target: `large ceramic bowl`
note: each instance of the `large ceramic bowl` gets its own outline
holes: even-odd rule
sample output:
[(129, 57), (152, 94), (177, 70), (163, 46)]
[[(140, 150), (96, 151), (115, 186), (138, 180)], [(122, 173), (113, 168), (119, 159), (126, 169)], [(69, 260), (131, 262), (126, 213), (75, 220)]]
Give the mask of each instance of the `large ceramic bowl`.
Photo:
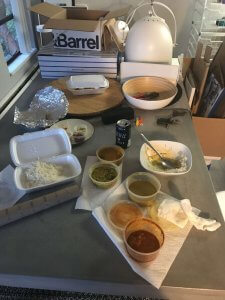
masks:
[(144, 143), (141, 148), (140, 153), (140, 162), (143, 167), (144, 168), (152, 173), (159, 175), (167, 176), (176, 175), (180, 175), (185, 174), (189, 172), (192, 166), (192, 157), (191, 152), (187, 146), (181, 143), (171, 141), (156, 140), (152, 141), (149, 141), (155, 149), (159, 151), (159, 153), (165, 157), (170, 158), (178, 158), (181, 162), (181, 167), (177, 169), (164, 170), (160, 169), (152, 164), (153, 160), (159, 158), (155, 153), (148, 145)]
[[(172, 102), (177, 93), (177, 87), (173, 83), (166, 79), (159, 77), (138, 77), (129, 80), (124, 83), (122, 87), (123, 92), (125, 97), (129, 103), (138, 108), (146, 110), (154, 110), (162, 108), (166, 106)], [(143, 100), (139, 98), (134, 98), (140, 95), (146, 93), (152, 93), (154, 92), (159, 93), (158, 97), (152, 100)]]

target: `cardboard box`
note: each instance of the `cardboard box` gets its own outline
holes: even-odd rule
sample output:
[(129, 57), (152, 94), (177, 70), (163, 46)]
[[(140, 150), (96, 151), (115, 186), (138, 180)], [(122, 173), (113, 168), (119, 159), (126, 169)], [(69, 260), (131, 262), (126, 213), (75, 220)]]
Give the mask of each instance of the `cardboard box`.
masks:
[(54, 40), (54, 47), (57, 48), (69, 49), (84, 50), (89, 50), (102, 51), (102, 36), (106, 22), (114, 18), (124, 15), (126, 15), (129, 9), (128, 7), (123, 9), (118, 10), (109, 12), (110, 11), (98, 10), (90, 10), (82, 9), (74, 7), (64, 8), (47, 3), (41, 3), (31, 7), (30, 10), (40, 15), (48, 18), (45, 24), (44, 28), (51, 29), (53, 30)]
[(225, 157), (225, 119), (210, 118), (194, 117), (192, 119), (195, 130), (202, 148), (203, 153), (206, 161), (217, 160)]

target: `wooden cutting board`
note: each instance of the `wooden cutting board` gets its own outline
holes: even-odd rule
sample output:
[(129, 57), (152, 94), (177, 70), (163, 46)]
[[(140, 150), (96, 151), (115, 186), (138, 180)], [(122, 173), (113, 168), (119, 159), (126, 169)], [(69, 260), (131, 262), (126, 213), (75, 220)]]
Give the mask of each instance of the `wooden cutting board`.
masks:
[(66, 82), (67, 78), (61, 78), (63, 79), (56, 80), (49, 84), (56, 88), (62, 90), (65, 94), (69, 102), (69, 107), (68, 114), (75, 116), (91, 116), (99, 114), (109, 109), (120, 105), (124, 98), (120, 84), (117, 80), (113, 79), (109, 79), (109, 87), (103, 94), (93, 95), (74, 95), (67, 89)]

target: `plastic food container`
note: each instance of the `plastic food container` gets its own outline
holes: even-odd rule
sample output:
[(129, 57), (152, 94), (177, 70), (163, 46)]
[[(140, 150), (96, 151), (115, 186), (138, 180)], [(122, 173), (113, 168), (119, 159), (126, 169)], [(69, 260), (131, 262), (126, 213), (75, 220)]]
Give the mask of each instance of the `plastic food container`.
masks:
[(74, 95), (78, 95), (97, 94), (101, 94), (105, 92), (105, 91), (109, 86), (109, 81), (102, 75), (78, 75), (74, 76), (70, 76), (70, 78), (66, 81), (67, 87)]
[[(10, 141), (10, 152), (12, 160), (16, 166), (14, 173), (14, 177), (15, 183), (18, 189), (30, 192), (42, 189), (47, 188), (74, 180), (81, 172), (81, 166), (76, 156), (71, 153), (71, 144), (69, 138), (64, 129), (56, 128), (52, 129), (48, 129), (31, 133), (27, 133), (13, 137)], [(29, 187), (28, 188), (24, 182), (24, 168), (29, 168), (33, 162), (39, 161), (38, 160), (54, 164), (63, 168), (63, 179), (51, 183)]]
[[(134, 220), (133, 220), (129, 223), (127, 225), (124, 231), (123, 239), (126, 246), (127, 251), (132, 258), (140, 262), (147, 262), (151, 261), (155, 259), (159, 253), (160, 250), (164, 243), (164, 233), (160, 226), (158, 225), (154, 222), (147, 218), (138, 218)], [(141, 252), (134, 249), (128, 244), (128, 239), (131, 234), (140, 231), (144, 231), (149, 233), (153, 235), (158, 242), (158, 247), (156, 247), (155, 251), (147, 252)], [(138, 242), (140, 243), (140, 239)]]
[(96, 155), (97, 157), (100, 161), (105, 162), (109, 162), (117, 164), (115, 165), (120, 165), (124, 157), (125, 153), (124, 149), (119, 146), (115, 145), (110, 145), (108, 146), (104, 146), (98, 149), (97, 148)]
[[(138, 172), (131, 174), (127, 179), (125, 184), (130, 199), (139, 204), (145, 206), (150, 206), (154, 204), (156, 195), (157, 195), (161, 188), (161, 185), (159, 181), (155, 176), (150, 174), (151, 173), (143, 172)], [(147, 195), (142, 195), (133, 191), (131, 191), (131, 184), (136, 182), (137, 183), (143, 182), (141, 188), (139, 185), (140, 191), (141, 191), (143, 192), (144, 188), (144, 184), (145, 186), (147, 181), (148, 182), (155, 188), (155, 192), (154, 193), (150, 193)]]
[(143, 216), (143, 213), (140, 207), (136, 204), (130, 201), (124, 200), (123, 201), (119, 200), (110, 205), (110, 206), (107, 211), (107, 216), (110, 224), (115, 228), (120, 231), (124, 230), (127, 224), (132, 220)]
[[(97, 187), (105, 189), (109, 188), (115, 185), (118, 180), (119, 176), (119, 167), (116, 165), (112, 163), (108, 163), (98, 162), (94, 164), (89, 168), (89, 177), (91, 180)], [(99, 181), (93, 178), (92, 174), (95, 169), (101, 167), (106, 167), (113, 168), (116, 172), (117, 173), (116, 177), (109, 181), (103, 181), (99, 180)]]

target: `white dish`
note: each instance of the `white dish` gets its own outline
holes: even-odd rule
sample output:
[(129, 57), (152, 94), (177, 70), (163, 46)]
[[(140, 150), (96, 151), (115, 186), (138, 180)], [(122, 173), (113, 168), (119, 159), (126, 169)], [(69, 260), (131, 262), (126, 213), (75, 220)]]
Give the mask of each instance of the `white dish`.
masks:
[[(157, 150), (161, 153), (169, 153), (168, 157), (175, 158), (180, 157), (183, 162), (186, 166), (185, 168), (170, 170), (159, 170), (159, 169), (155, 167), (149, 162), (148, 155), (151, 155), (156, 155), (154, 151), (144, 143), (141, 148), (140, 153), (140, 162), (143, 168), (155, 174), (164, 176), (179, 175), (185, 174), (189, 172), (192, 166), (192, 157), (191, 152), (188, 147), (181, 143), (171, 141), (155, 140), (153, 141), (149, 141), (153, 146)], [(148, 154), (147, 156), (147, 152), (146, 151), (148, 148)]]
[[(125, 97), (129, 103), (138, 108), (146, 110), (154, 110), (162, 108), (170, 104), (176, 95), (177, 93), (177, 87), (170, 81), (164, 78), (150, 76), (148, 77), (137, 77), (129, 80), (124, 83), (122, 87), (123, 92)], [(155, 92), (159, 93), (159, 99), (151, 100), (145, 100), (139, 99), (134, 97), (135, 94), (142, 93), (150, 93)]]
[(109, 81), (102, 75), (77, 75), (75, 76), (70, 76), (70, 78), (66, 81), (67, 87), (74, 95), (99, 94), (101, 94), (105, 92), (105, 91), (109, 86)]
[[(84, 142), (88, 140), (93, 134), (94, 132), (94, 128), (91, 123), (88, 122), (80, 119), (68, 119), (57, 122), (50, 128), (60, 128), (65, 129), (69, 137), (75, 132), (77, 127), (84, 126), (86, 129), (85, 137), (83, 141), (82, 142)], [(75, 142), (71, 137), (71, 144), (74, 145), (80, 144), (81, 142)]]
[[(59, 184), (68, 182), (74, 180), (81, 172), (81, 167), (79, 162), (77, 158), (71, 152), (71, 144), (68, 136), (64, 130), (60, 128), (54, 128), (35, 132), (27, 133), (13, 137), (10, 141), (10, 152), (12, 160), (16, 166), (14, 173), (14, 180), (17, 188), (26, 192), (30, 192), (54, 186)], [(27, 187), (24, 181), (23, 168), (28, 167), (37, 160), (53, 163), (57, 165), (65, 166), (65, 173), (63, 173), (64, 178), (54, 182), (37, 186)]]
[(68, 90), (74, 95), (90, 95), (99, 94), (103, 94), (107, 88), (91, 89), (72, 89), (68, 87)]

